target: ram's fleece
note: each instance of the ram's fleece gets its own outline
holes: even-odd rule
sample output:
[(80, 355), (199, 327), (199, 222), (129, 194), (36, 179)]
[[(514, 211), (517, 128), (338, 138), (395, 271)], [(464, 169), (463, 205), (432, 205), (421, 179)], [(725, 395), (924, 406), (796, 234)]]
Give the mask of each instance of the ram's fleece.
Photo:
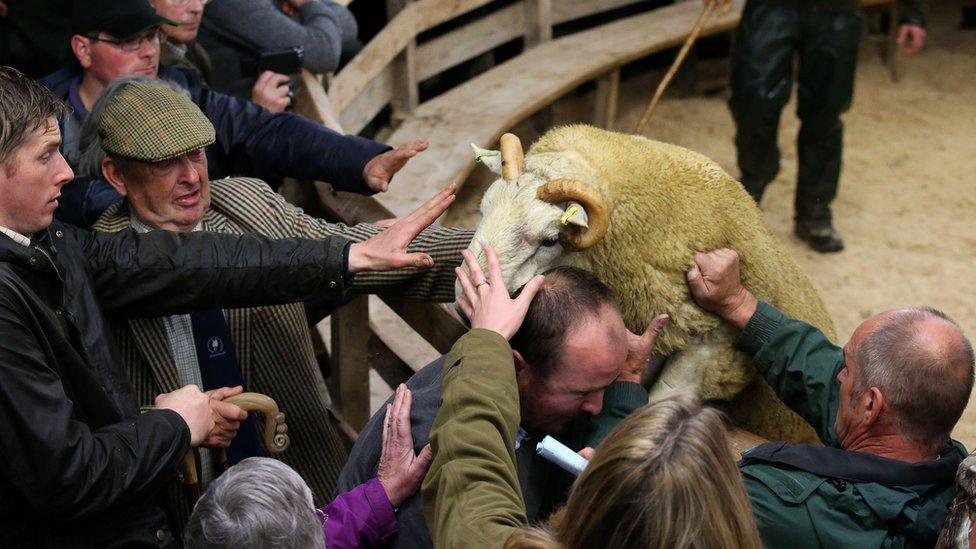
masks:
[[(812, 430), (779, 401), (769, 386), (757, 376), (749, 358), (733, 348), (734, 329), (697, 306), (690, 297), (684, 276), (694, 253), (729, 246), (740, 253), (744, 283), (758, 298), (769, 302), (791, 316), (813, 324), (834, 338), (832, 321), (813, 286), (768, 228), (756, 205), (735, 179), (706, 157), (681, 147), (581, 125), (553, 128), (531, 147), (522, 167), (521, 148), (514, 136), (504, 136), (501, 152), (478, 150), (480, 159), (495, 171), (506, 174), (486, 191), (481, 207), (483, 217), (470, 248), (480, 258), (484, 244), (492, 244), (498, 253), (509, 290), (515, 290), (535, 274), (564, 263), (594, 271), (617, 292), (628, 328), (639, 333), (655, 313), (667, 312), (672, 319), (658, 341), (656, 351), (669, 357), (665, 372), (652, 391), (652, 401), (680, 388), (694, 387), (702, 399), (730, 401), (729, 410), (738, 426), (770, 439), (810, 442), (817, 440)], [(506, 151), (506, 139), (516, 142), (517, 152)]]

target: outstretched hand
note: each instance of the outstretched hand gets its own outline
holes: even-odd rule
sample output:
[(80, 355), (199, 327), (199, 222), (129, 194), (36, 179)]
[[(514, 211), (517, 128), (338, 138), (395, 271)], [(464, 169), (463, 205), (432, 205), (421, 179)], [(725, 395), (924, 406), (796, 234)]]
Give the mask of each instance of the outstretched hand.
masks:
[(487, 245), (483, 248), (486, 255), (489, 273), (486, 278), (477, 260), (471, 252), (466, 249), (463, 253), (468, 272), (459, 267), (455, 271), (463, 290), (463, 296), (459, 298), (458, 305), (470, 322), (472, 328), (481, 328), (495, 331), (507, 339), (511, 339), (522, 323), (532, 300), (545, 278), (539, 274), (526, 283), (518, 297), (511, 299), (505, 284), (497, 256), (491, 246)]
[(384, 231), (363, 242), (351, 244), (349, 252), (348, 269), (350, 273), (365, 271), (386, 271), (409, 267), (420, 268), (432, 268), (434, 264), (431, 255), (421, 252), (407, 253), (408, 246), (419, 234), (424, 229), (433, 223), (455, 200), (455, 186), (452, 184), (440, 192), (427, 202), (409, 215), (398, 219)]
[(386, 406), (382, 435), (382, 447), (377, 476), (392, 505), (398, 507), (418, 490), (433, 459), (432, 449), (428, 443), (419, 454), (415, 454), (411, 432), (410, 413), (412, 402), (412, 393), (405, 385), (400, 384), (397, 389), (393, 403)]
[(618, 375), (617, 381), (624, 381), (640, 383), (644, 372), (647, 368), (658, 336), (670, 320), (668, 314), (661, 314), (654, 317), (650, 322), (641, 336), (628, 331), (627, 336), (628, 353), (625, 364)]
[(410, 158), (427, 149), (429, 145), (428, 141), (420, 139), (412, 141), (391, 151), (387, 151), (372, 158), (364, 168), (363, 177), (368, 187), (375, 192), (384, 192), (388, 190), (391, 179), (407, 162)]

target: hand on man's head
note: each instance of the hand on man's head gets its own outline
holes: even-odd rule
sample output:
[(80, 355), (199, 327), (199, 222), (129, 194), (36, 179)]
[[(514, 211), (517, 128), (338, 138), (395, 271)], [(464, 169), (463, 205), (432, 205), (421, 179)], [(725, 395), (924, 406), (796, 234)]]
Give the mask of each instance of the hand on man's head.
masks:
[(412, 392), (402, 383), (396, 390), (394, 401), (386, 406), (382, 435), (382, 446), (377, 476), (392, 505), (398, 507), (419, 489), (433, 458), (431, 446), (427, 444), (419, 454), (415, 454), (411, 430), (410, 413), (412, 402)]
[(495, 331), (507, 339), (511, 338), (522, 324), (532, 300), (544, 281), (543, 275), (537, 275), (526, 283), (517, 298), (511, 298), (508, 292), (497, 256), (490, 245), (485, 245), (484, 250), (486, 255), (489, 273), (486, 277), (472, 252), (465, 250), (463, 254), (468, 271), (458, 267), (455, 271), (464, 293), (457, 303), (460, 309), (469, 320), (472, 328), (480, 328)]
[(731, 249), (724, 248), (708, 252), (696, 252), (693, 256), (693, 261), (686, 276), (692, 298), (704, 309), (720, 316), (742, 330), (757, 308), (757, 299), (741, 284), (739, 254)]
[(419, 234), (445, 212), (455, 199), (455, 187), (453, 183), (408, 216), (397, 219), (382, 232), (363, 242), (354, 243), (350, 246), (348, 266), (350, 273), (365, 271), (385, 271), (411, 267), (416, 268), (429, 268), (434, 266), (433, 258), (428, 254), (420, 252), (407, 252), (408, 246)]
[(176, 412), (186, 423), (190, 431), (190, 447), (200, 446), (209, 436), (215, 425), (214, 415), (210, 404), (211, 400), (209, 396), (201, 391), (197, 385), (187, 385), (175, 391), (157, 396), (155, 400), (156, 409), (167, 409)]
[(427, 149), (430, 144), (425, 140), (420, 139), (412, 141), (393, 150), (385, 152), (376, 156), (369, 161), (364, 168), (363, 175), (365, 181), (370, 189), (375, 192), (384, 192), (388, 190), (391, 179), (413, 157)]

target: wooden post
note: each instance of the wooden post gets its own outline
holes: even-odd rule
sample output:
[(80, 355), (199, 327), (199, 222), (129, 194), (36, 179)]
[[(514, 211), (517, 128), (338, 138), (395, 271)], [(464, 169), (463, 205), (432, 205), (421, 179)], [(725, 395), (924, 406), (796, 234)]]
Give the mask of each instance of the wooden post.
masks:
[(594, 114), (594, 124), (599, 127), (612, 131), (617, 112), (617, 104), (619, 92), (620, 74), (620, 69), (617, 68), (601, 77), (597, 81), (597, 86), (595, 95)]
[(900, 74), (898, 65), (899, 47), (897, 41), (900, 26), (898, 22), (900, 16), (898, 2), (892, 2), (889, 8), (889, 30), (885, 47), (885, 62), (889, 70), (893, 82), (897, 83), (900, 79)]
[(552, 38), (552, 25), (551, 0), (524, 0), (524, 6), (525, 34), (524, 45), (525, 49), (529, 49), (541, 43), (550, 41)]
[(370, 335), (368, 315), (368, 296), (361, 296), (335, 311), (331, 316), (332, 355), (331, 360), (332, 369), (329, 381), (329, 388), (344, 421), (348, 422), (356, 431), (360, 431), (370, 418), (369, 361), (369, 341)]
[[(419, 85), (416, 66), (416, 39), (412, 39), (391, 64), (393, 72), (393, 93), (392, 102), (393, 112), (392, 116), (395, 122), (401, 121), (408, 116), (419, 104)], [(413, 0), (387, 0), (387, 15), (390, 20)]]

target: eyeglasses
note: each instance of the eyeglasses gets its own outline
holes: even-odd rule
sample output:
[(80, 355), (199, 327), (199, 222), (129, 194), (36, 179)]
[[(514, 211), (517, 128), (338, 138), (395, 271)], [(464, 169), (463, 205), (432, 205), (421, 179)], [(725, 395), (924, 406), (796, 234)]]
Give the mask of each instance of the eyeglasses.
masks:
[(155, 46), (159, 46), (163, 32), (157, 28), (143, 34), (122, 40), (111, 39), (98, 37), (97, 35), (89, 35), (88, 38), (101, 42), (105, 42), (114, 46), (125, 52), (135, 52), (141, 49), (143, 45), (147, 44)]

